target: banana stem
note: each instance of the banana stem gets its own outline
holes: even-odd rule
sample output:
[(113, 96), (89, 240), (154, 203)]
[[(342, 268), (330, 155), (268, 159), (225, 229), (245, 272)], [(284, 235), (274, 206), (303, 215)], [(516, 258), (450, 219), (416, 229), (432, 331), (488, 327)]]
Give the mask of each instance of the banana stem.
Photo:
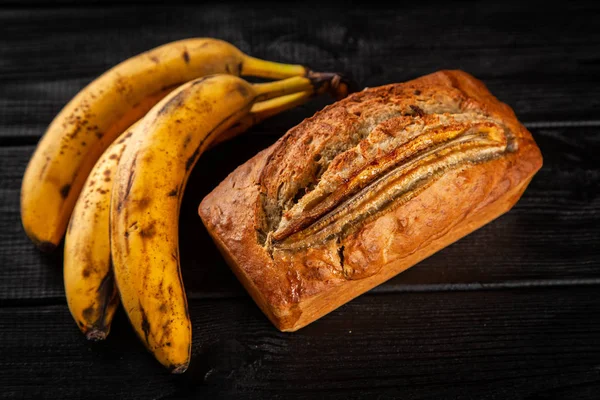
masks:
[(256, 122), (259, 122), (265, 119), (305, 103), (313, 96), (313, 90), (308, 90), (301, 92), (295, 93), (255, 103), (251, 108), (250, 115), (253, 115)]
[(250, 128), (266, 119), (305, 103), (313, 96), (312, 90), (308, 90), (279, 97), (255, 103), (252, 107), (250, 113), (245, 116), (234, 125), (215, 139), (210, 146), (211, 147), (237, 136)]
[(338, 100), (347, 96), (350, 92), (354, 91), (353, 83), (342, 75), (335, 73), (309, 71), (305, 76), (298, 76), (266, 83), (257, 83), (252, 85), (257, 94), (256, 101), (262, 101), (292, 93), (310, 90), (317, 94), (322, 94), (327, 92)]
[(314, 90), (314, 85), (310, 78), (304, 77), (294, 77), (285, 79), (266, 83), (261, 83), (253, 84), (253, 87), (256, 93), (256, 101), (259, 102), (286, 95), (293, 93)]
[(249, 113), (243, 117), (231, 127), (213, 140), (209, 147), (230, 139), (244, 132), (253, 126), (270, 117), (297, 106), (306, 102), (313, 96), (327, 91), (337, 98), (344, 98), (349, 92), (348, 82), (341, 75), (334, 73), (318, 73), (310, 71), (304, 76), (298, 76), (265, 83), (257, 83), (252, 85), (256, 95), (254, 103)]
[(308, 69), (301, 65), (279, 63), (260, 59), (249, 56), (245, 56), (242, 66), (241, 75), (246, 76), (253, 76), (271, 79), (282, 79), (297, 76), (303, 76), (308, 73)]

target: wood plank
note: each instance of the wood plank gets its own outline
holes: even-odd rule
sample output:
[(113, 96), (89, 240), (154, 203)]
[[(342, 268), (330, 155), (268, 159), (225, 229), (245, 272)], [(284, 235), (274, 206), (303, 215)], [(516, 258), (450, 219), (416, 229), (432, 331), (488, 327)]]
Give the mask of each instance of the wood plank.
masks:
[(18, 397), (24, 393), (37, 398), (77, 399), (90, 397), (142, 399), (149, 398), (163, 399), (184, 397), (253, 399), (272, 398), (395, 398), (412, 399), (435, 398), (504, 399), (593, 399), (600, 388), (600, 301), (597, 287), (573, 289), (560, 288), (452, 293), (407, 293), (360, 297), (296, 333), (279, 333), (248, 298), (200, 300), (189, 303), (194, 332), (191, 368), (183, 376), (171, 376), (142, 348), (121, 310), (117, 315), (113, 330), (105, 343), (87, 343), (71, 320), (66, 305), (32, 307), (0, 308), (0, 384), (6, 397)]
[[(520, 2), (434, 3), (416, 2), (341, 8), (335, 3), (306, 3), (292, 9), (287, 3), (255, 3), (246, 8), (231, 4), (149, 6), (153, 1), (99, 1), (9, 0), (0, 4), (0, 328), (0, 398), (233, 398), (240, 399), (289, 398), (518, 399), (596, 399), (600, 390), (600, 229), (600, 166), (597, 160), (600, 147), (600, 32), (597, 28), (598, 2), (570, 2), (539, 7)], [(269, 121), (200, 160), (185, 197), (180, 221), (183, 268), (194, 331), (193, 362), (184, 376), (169, 376), (142, 347), (120, 309), (107, 343), (87, 343), (70, 317), (62, 290), (61, 254), (40, 255), (27, 240), (20, 226), (18, 207), (20, 180), (33, 146), (58, 110), (91, 79), (124, 58), (172, 40), (201, 35), (225, 38), (255, 56), (287, 62), (304, 62), (317, 69), (346, 70), (367, 86), (406, 80), (442, 68), (462, 68), (482, 79), (499, 98), (514, 107), (518, 116), (532, 128), (546, 161), (515, 210), (365, 295), (360, 297), (296, 333), (278, 333), (231, 275), (198, 219), (195, 208), (204, 195), (238, 165), (275, 140), (283, 132), (328, 103), (324, 98)]]
[[(600, 166), (596, 160), (600, 149), (600, 127), (571, 127), (566, 128), (541, 128), (532, 130), (544, 156), (544, 167), (535, 178), (519, 203), (510, 212), (384, 284), (373, 290), (385, 292), (435, 290), (455, 290), (540, 285), (594, 284), (600, 282), (600, 194)], [(197, 214), (197, 207), (202, 198), (230, 172), (276, 139), (273, 134), (286, 121), (300, 122), (303, 112), (296, 110), (286, 117), (280, 116), (265, 122), (244, 135), (202, 156), (190, 179), (183, 202), (180, 220), (180, 242), (184, 280), (189, 298), (247, 296), (230, 271), (211, 241)], [(3, 183), (0, 193), (0, 224), (3, 228), (0, 235), (0, 301), (13, 303), (38, 299), (63, 301), (63, 292), (60, 251), (52, 255), (41, 255), (27, 239), (20, 225), (19, 208), (20, 181), (29, 156), (33, 150), (32, 146), (0, 147), (0, 167)]]
[(319, 14), (309, 7), (300, 8), (291, 13), (285, 5), (269, 4), (269, 18), (263, 18), (265, 10), (260, 7), (245, 9), (230, 5), (166, 8), (157, 6), (139, 7), (14, 9), (0, 10), (0, 24), (3, 28), (0, 45), (0, 137), (27, 137), (32, 145), (56, 114), (69, 99), (95, 77), (126, 58), (170, 41), (193, 36), (211, 36), (228, 40), (252, 55), (285, 62), (304, 63), (321, 70), (339, 70), (354, 76), (363, 87), (403, 81), (444, 68), (461, 68), (482, 79), (499, 98), (512, 106), (523, 121), (595, 119), (600, 103), (600, 31), (595, 29), (598, 4), (567, 8), (523, 8), (518, 4), (503, 4), (482, 7), (440, 7), (432, 14), (430, 5), (412, 3), (410, 8), (390, 10), (378, 6), (366, 10), (349, 8), (342, 13), (337, 8), (319, 7)]

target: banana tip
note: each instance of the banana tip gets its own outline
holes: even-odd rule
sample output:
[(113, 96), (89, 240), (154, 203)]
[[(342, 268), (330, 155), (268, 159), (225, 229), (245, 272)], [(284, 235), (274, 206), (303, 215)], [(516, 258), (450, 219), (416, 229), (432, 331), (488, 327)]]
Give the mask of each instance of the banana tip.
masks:
[(107, 332), (93, 329), (87, 332), (86, 335), (87, 340), (92, 341), (100, 341), (105, 340), (107, 336)]
[(28, 229), (25, 226), (24, 229), (26, 234), (36, 247), (41, 251), (45, 253), (49, 253), (53, 252), (56, 248), (57, 244), (50, 241), (40, 239)]
[(357, 81), (347, 74), (337, 73), (332, 80), (332, 87), (334, 94), (338, 100), (343, 98), (352, 93), (359, 91), (359, 85)]
[(171, 373), (174, 374), (181, 374), (185, 372), (188, 368), (188, 364), (182, 364), (184, 365), (173, 366), (171, 369)]
[(330, 72), (316, 72), (308, 69), (306, 75), (311, 81), (317, 92), (319, 91), (319, 88), (325, 84), (329, 93), (337, 100), (341, 100), (350, 94), (359, 91), (359, 85), (348, 73)]
[(39, 249), (41, 251), (45, 253), (50, 253), (54, 251), (56, 249), (57, 245), (51, 242), (45, 241), (40, 241), (42, 242), (37, 242), (36, 245)]
[(31, 239), (37, 248), (41, 251), (45, 253), (51, 253), (56, 249), (57, 245), (54, 243), (47, 241), (42, 241), (38, 240), (34, 237), (30, 236)]

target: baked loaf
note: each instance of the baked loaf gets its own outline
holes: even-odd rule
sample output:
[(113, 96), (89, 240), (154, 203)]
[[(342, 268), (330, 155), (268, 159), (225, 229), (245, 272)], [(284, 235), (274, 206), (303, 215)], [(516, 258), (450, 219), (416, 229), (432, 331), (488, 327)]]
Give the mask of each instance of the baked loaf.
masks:
[(283, 331), (294, 331), (312, 322), (350, 300), (376, 286), (506, 212), (515, 204), (542, 163), (541, 154), (531, 135), (517, 119), (509, 106), (498, 101), (479, 80), (462, 71), (441, 71), (407, 82), (366, 89), (327, 107), (290, 130), (278, 141), (235, 170), (200, 203), (199, 213), (208, 231), (235, 274), (262, 310), (277, 328)]

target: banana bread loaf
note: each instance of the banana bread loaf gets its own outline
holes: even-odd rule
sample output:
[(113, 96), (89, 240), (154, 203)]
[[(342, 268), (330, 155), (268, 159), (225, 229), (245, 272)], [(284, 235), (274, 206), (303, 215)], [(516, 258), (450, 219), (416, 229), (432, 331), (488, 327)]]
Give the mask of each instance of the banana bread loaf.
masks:
[(515, 204), (542, 163), (542, 156), (531, 135), (517, 119), (510, 107), (498, 101), (479, 80), (462, 71), (440, 71), (411, 81), (363, 90), (329, 106), (290, 130), (278, 141), (235, 170), (200, 203), (199, 213), (208, 231), (235, 274), (262, 310), (277, 328), (283, 331), (297, 330), (422, 260), (509, 210)]

